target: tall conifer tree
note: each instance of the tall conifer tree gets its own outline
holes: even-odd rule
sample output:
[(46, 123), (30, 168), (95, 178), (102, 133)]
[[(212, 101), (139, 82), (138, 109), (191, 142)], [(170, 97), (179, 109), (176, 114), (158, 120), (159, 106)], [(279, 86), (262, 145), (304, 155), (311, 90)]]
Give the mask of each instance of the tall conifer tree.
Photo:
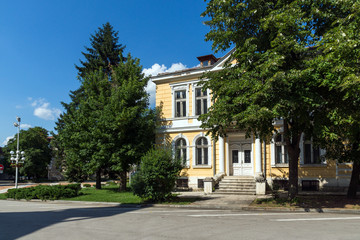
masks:
[(148, 109), (148, 96), (144, 89), (148, 80), (144, 76), (138, 59), (134, 59), (129, 55), (125, 58), (123, 54), (124, 47), (118, 43), (118, 33), (114, 31), (111, 25), (107, 23), (94, 35), (90, 38), (92, 48), (86, 48), (87, 53), (83, 53), (87, 61), (81, 61), (82, 67), (76, 66), (79, 71), (79, 76), (82, 84), (78, 90), (71, 93), (72, 102), (68, 104), (63, 103), (66, 111), (60, 118), (57, 124), (58, 140), (63, 148), (66, 162), (67, 174), (70, 179), (77, 180), (83, 180), (89, 175), (96, 173), (96, 187), (101, 189), (101, 173), (106, 169), (118, 172), (121, 177), (121, 190), (126, 190), (126, 174), (131, 164), (137, 163), (142, 155), (151, 147), (154, 137), (154, 121), (153, 112)]

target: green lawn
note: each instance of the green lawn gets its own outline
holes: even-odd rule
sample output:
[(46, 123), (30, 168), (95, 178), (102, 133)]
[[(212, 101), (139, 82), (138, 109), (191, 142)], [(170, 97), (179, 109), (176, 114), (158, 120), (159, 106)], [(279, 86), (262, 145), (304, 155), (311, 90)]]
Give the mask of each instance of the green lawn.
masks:
[(108, 186), (103, 186), (102, 189), (96, 189), (93, 187), (87, 188), (83, 188), (80, 192), (81, 195), (73, 198), (69, 198), (63, 199), (61, 200), (82, 201), (105, 202), (116, 202), (126, 204), (138, 204), (143, 203), (143, 201), (140, 197), (136, 196), (131, 192), (118, 192), (118, 187), (115, 185), (112, 185)]
[[(134, 195), (131, 191), (123, 192), (118, 192), (118, 184), (111, 184), (103, 187), (99, 190), (94, 187), (90, 187), (84, 188), (80, 191), (80, 195), (76, 197), (72, 198), (63, 198), (60, 200), (79, 201), (102, 202), (115, 202), (125, 204), (134, 204), (151, 203), (145, 201), (139, 197)], [(195, 197), (187, 198), (179, 197), (174, 194), (172, 198), (162, 203), (163, 204), (172, 204), (183, 205), (190, 204), (196, 201), (199, 201), (200, 199)], [(0, 194), (0, 200), (8, 199), (5, 194)]]

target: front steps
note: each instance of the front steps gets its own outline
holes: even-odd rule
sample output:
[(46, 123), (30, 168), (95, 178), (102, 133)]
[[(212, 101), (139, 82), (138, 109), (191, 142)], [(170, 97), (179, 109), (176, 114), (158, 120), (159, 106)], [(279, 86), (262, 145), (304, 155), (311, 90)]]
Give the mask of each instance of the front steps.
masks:
[(214, 194), (224, 194), (243, 195), (255, 195), (256, 193), (256, 183), (254, 177), (233, 176), (225, 176), (219, 183), (215, 190)]

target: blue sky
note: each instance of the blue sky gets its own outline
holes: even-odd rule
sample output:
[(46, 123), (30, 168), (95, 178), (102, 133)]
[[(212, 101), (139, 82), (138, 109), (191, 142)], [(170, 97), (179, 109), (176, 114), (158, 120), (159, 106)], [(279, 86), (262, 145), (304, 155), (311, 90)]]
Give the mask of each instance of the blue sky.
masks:
[[(135, 57), (139, 58), (146, 74), (156, 74), (160, 72), (179, 70), (199, 65), (196, 57), (212, 53), (211, 42), (204, 42), (205, 35), (210, 29), (202, 23), (206, 19), (199, 17), (206, 7), (206, 3), (202, 0), (91, 0), (63, 0), (59, 1), (39, 0), (22, 0), (12, 1), (0, 0), (0, 102), (1, 106), (0, 117), (0, 146), (4, 145), (7, 138), (14, 136), (18, 130), (12, 125), (17, 115), (21, 117), (22, 128), (41, 126), (53, 132), (57, 117), (63, 110), (61, 102), (69, 102), (69, 92), (78, 88), (77, 72), (74, 65), (79, 63), (85, 46), (90, 46), (89, 38), (103, 23), (110, 22), (119, 34), (119, 42), (126, 46), (125, 53), (129, 52)], [(151, 100), (153, 104), (154, 85), (149, 84), (147, 89), (152, 95)]]

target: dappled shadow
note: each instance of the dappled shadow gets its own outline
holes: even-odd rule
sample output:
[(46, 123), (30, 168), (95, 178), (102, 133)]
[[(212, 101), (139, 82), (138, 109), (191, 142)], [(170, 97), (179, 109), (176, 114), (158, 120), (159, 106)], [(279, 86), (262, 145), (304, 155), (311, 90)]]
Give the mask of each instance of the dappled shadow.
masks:
[(358, 197), (354, 199), (350, 199), (345, 196), (341, 196), (325, 195), (316, 196), (312, 195), (313, 196), (301, 196), (299, 197), (300, 201), (298, 205), (301, 207), (306, 208), (312, 208), (319, 209), (328, 208), (332, 208), (337, 209), (335, 208), (350, 209), (356, 209), (360, 210), (360, 197)]
[[(256, 199), (251, 205), (254, 207), (274, 208), (281, 207), (290, 208), (301, 208), (306, 211), (310, 211), (310, 209), (315, 209), (319, 212), (323, 212), (323, 209), (335, 209), (356, 210), (360, 210), (360, 196), (354, 199), (350, 199), (345, 196), (335, 195), (329, 195), (323, 194), (321, 195), (315, 194), (307, 195), (298, 195), (294, 200), (288, 200), (286, 196), (262, 199)], [(285, 191), (283, 195), (287, 195)]]
[[(50, 226), (52, 225), (66, 222), (79, 221), (90, 219), (103, 218), (138, 210), (140, 208), (122, 208), (120, 204), (116, 206), (106, 207), (102, 206), (96, 207), (86, 207), (79, 205), (79, 207), (72, 205), (66, 206), (66, 203), (61, 205), (61, 207), (66, 209), (58, 209), (57, 204), (53, 204), (49, 203), (46, 207), (52, 209), (43, 211), (44, 207), (38, 203), (25, 203), (30, 204), (29, 208), (34, 208), (38, 207), (39, 211), (3, 212), (7, 211), (5, 201), (0, 201), (1, 206), (0, 219), (0, 239), (5, 239), (9, 240), (16, 239), (26, 236), (34, 232)], [(18, 203), (21, 208), (21, 202), (15, 202)]]

